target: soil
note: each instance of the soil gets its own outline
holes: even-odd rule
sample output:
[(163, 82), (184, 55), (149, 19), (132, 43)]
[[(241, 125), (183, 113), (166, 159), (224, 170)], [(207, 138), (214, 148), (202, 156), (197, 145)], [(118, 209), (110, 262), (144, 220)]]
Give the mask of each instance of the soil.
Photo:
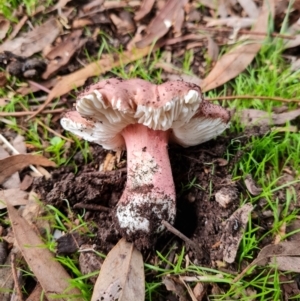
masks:
[[(239, 202), (238, 198), (233, 199), (227, 208), (221, 207), (215, 200), (214, 193), (225, 187), (232, 191), (237, 189), (236, 184), (231, 180), (230, 167), (223, 158), (229, 144), (230, 138), (219, 137), (215, 140), (201, 145), (185, 149), (177, 146), (170, 146), (169, 153), (176, 190), (177, 198), (177, 215), (175, 223), (175, 227), (199, 246), (199, 251), (190, 250), (190, 255), (201, 264), (211, 266), (215, 260), (222, 259), (222, 255), (213, 246), (218, 243), (222, 235), (223, 223), (238, 208)], [(36, 178), (33, 189), (40, 194), (42, 200), (57, 207), (61, 210), (67, 210), (65, 199), (67, 199), (72, 209), (76, 212), (82, 214), (82, 209), (76, 209), (80, 203), (80, 207), (86, 207), (85, 219), (97, 223), (97, 237), (93, 242), (104, 252), (108, 252), (116, 243), (121, 238), (114, 223), (114, 208), (120, 197), (126, 182), (126, 167), (109, 172), (98, 172), (97, 170), (106, 153), (100, 146), (91, 144), (91, 150), (94, 160), (86, 165), (80, 165), (77, 174), (70, 168), (58, 168), (52, 174), (52, 178), (47, 181)], [(158, 249), (164, 246), (166, 241), (171, 241), (175, 236), (171, 233), (166, 232), (158, 237), (157, 244), (152, 247)], [(77, 154), (77, 163), (82, 163), (80, 154)], [(97, 210), (99, 205), (104, 206), (103, 210)], [(144, 254), (148, 254), (149, 250), (144, 250)], [(126, 159), (126, 153), (123, 153), (124, 159)], [(94, 210), (89, 209), (94, 205)]]

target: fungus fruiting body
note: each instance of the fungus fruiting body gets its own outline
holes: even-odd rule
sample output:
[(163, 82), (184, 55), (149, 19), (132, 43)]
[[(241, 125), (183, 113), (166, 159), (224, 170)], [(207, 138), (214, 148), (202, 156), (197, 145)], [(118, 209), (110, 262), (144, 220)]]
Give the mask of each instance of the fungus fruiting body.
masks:
[(196, 85), (180, 81), (170, 81), (160, 85), (155, 85), (140, 79), (123, 80), (119, 79), (109, 79), (90, 86), (80, 94), (76, 103), (76, 111), (68, 112), (61, 121), (63, 127), (89, 141), (97, 143), (108, 149), (127, 148), (127, 183), (116, 209), (116, 218), (120, 232), (130, 241), (133, 241), (145, 247), (149, 247), (157, 234), (163, 230), (162, 219), (172, 224), (175, 220), (176, 208), (175, 189), (167, 149), (168, 142), (172, 141), (186, 147), (199, 144), (211, 139), (221, 133), (228, 127), (230, 116), (226, 110), (203, 99), (200, 88)]

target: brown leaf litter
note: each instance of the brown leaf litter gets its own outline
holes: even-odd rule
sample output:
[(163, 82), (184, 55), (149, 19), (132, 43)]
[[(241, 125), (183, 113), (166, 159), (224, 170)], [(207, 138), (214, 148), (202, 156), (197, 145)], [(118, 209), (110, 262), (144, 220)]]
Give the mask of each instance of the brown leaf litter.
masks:
[(41, 25), (30, 31), (21, 35), (21, 36), (16, 38), (12, 40), (9, 40), (0, 45), (0, 53), (5, 51), (9, 51), (14, 53), (14, 55), (24, 56), (25, 57), (29, 57), (34, 54), (43, 50), (44, 48), (52, 43), (58, 35), (60, 31), (60, 27), (59, 24), (55, 18), (50, 18)]
[(168, 0), (163, 8), (152, 21), (146, 29), (147, 33), (145, 37), (140, 41), (136, 44), (138, 48), (143, 48), (151, 44), (159, 39), (165, 35), (169, 31), (172, 26), (175, 34), (179, 34), (184, 20), (184, 11), (183, 9), (188, 0)]
[[(247, 38), (248, 39), (242, 38), (239, 40), (240, 44), (224, 55), (219, 59), (214, 67), (205, 79), (202, 81), (201, 86), (204, 92), (215, 88), (225, 83), (239, 74), (249, 65), (256, 55), (261, 48), (264, 37), (255, 36), (250, 34)], [(256, 23), (253, 28), (253, 31), (267, 32), (268, 28), (269, 16), (274, 14), (274, 2), (273, 0), (269, 2), (271, 3), (264, 2), (264, 6), (262, 8), (259, 16)]]
[(87, 42), (87, 38), (81, 39), (82, 30), (74, 30), (70, 35), (66, 37), (64, 41), (59, 44), (48, 53), (47, 52), (46, 58), (49, 59), (49, 63), (47, 65), (47, 70), (43, 73), (42, 78), (46, 80), (63, 67), (68, 63), (78, 49), (79, 49)]
[[(43, 242), (25, 219), (20, 216), (17, 210), (10, 205), (9, 200), (6, 200), (7, 207), (10, 220), (11, 220), (15, 238), (24, 258), (43, 288), (46, 296), (49, 299), (56, 295), (62, 295), (66, 293), (78, 296), (73, 299), (76, 300), (81, 300), (80, 291), (74, 288), (68, 290), (69, 284), (67, 280), (71, 278), (58, 262), (54, 260), (54, 256), (48, 249), (42, 248)], [(61, 296), (61, 300), (68, 300), (70, 299)]]
[(143, 259), (142, 254), (136, 249), (132, 243), (128, 243), (123, 237), (111, 251), (110, 251), (102, 265), (99, 276), (95, 284), (91, 301), (104, 300), (109, 296), (109, 298), (113, 298), (114, 300), (127, 301), (133, 300), (142, 301), (145, 299), (145, 281)]
[(2, 183), (10, 176), (17, 171), (18, 171), (32, 164), (37, 165), (52, 167), (55, 167), (56, 165), (54, 162), (44, 157), (39, 155), (25, 154), (21, 154), (17, 155), (11, 156), (5, 159), (0, 160), (0, 183)]
[(53, 88), (49, 94), (47, 99), (43, 105), (36, 111), (34, 113), (30, 118), (34, 117), (38, 114), (55, 98), (67, 93), (71, 90), (77, 87), (83, 86), (87, 78), (105, 73), (113, 68), (121, 65), (122, 64), (127, 64), (131, 62), (139, 59), (149, 54), (150, 47), (143, 49), (128, 51), (118, 55), (119, 56), (106, 54), (101, 56), (103, 57), (98, 61), (90, 64), (79, 70), (75, 72), (60, 78), (60, 80)]

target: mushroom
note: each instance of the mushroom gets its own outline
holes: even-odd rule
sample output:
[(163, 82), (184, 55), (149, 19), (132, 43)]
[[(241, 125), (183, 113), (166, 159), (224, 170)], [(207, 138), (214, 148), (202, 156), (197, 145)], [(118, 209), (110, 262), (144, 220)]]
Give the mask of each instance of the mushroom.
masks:
[(168, 153), (168, 142), (172, 141), (184, 147), (196, 145), (209, 140), (223, 132), (229, 125), (230, 115), (227, 110), (204, 99), (200, 89), (197, 85), (181, 81), (171, 81), (158, 85), (139, 79), (124, 80), (120, 79), (111, 79), (101, 81), (86, 88), (84, 92), (79, 95), (76, 104), (76, 111), (67, 112), (60, 122), (64, 128), (89, 141), (100, 144), (104, 149), (115, 149), (127, 147), (127, 181), (125, 189), (117, 205), (115, 216), (120, 232), (127, 240), (135, 242), (138, 247), (150, 247), (158, 233), (163, 231), (162, 219), (174, 224), (176, 212), (176, 195)]

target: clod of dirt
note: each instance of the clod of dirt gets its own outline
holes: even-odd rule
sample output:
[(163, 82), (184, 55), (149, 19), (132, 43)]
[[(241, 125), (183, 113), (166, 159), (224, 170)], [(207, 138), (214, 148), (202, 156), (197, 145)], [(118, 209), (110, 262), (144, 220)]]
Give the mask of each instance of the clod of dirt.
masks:
[(215, 193), (215, 199), (216, 201), (221, 207), (226, 208), (235, 200), (236, 200), (238, 196), (237, 191), (236, 189), (232, 189), (232, 186), (231, 188), (223, 187)]
[(57, 254), (71, 254), (77, 251), (82, 244), (84, 243), (84, 239), (80, 235), (78, 232), (71, 232), (73, 233), (69, 233), (60, 237), (56, 240), (57, 244)]
[(0, 67), (2, 68), (6, 68), (7, 72), (12, 75), (20, 77), (31, 78), (37, 77), (41, 75), (45, 70), (47, 65), (43, 59), (32, 57), (34, 58), (28, 58), (16, 55), (8, 51), (4, 51), (6, 52), (0, 53)]

